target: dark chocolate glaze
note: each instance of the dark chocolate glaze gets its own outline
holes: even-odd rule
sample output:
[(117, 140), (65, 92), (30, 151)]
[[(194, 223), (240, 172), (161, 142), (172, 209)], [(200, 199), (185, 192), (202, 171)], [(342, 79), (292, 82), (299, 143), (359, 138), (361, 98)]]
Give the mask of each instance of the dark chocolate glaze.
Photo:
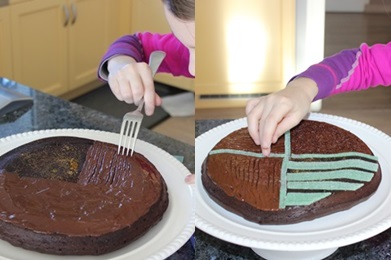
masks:
[[(60, 138), (43, 139), (26, 145), (11, 151), (0, 158), (0, 168), (4, 169), (0, 175), (0, 222), (3, 227), (1, 237), (16, 245), (39, 251), (60, 254), (99, 254), (109, 252), (125, 245), (147, 231), (152, 226), (160, 220), (168, 204), (167, 188), (163, 179), (155, 167), (141, 154), (136, 153), (131, 157), (117, 154), (117, 147), (110, 144), (75, 138)], [(17, 230), (30, 239), (22, 242), (6, 233), (6, 229)], [(40, 160), (51, 165), (42, 167), (45, 171), (39, 171)], [(74, 245), (77, 241), (81, 243), (83, 250)], [(42, 244), (42, 240), (51, 242)], [(45, 151), (43, 157), (41, 151)], [(71, 247), (65, 244), (70, 243)]]

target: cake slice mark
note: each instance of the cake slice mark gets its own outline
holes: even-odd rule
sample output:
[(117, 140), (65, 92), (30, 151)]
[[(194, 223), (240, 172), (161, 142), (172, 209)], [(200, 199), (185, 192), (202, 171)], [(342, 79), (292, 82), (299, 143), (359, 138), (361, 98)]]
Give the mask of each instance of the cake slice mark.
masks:
[[(115, 150), (110, 147), (106, 147), (103, 143), (95, 142), (93, 146), (88, 151), (89, 158), (94, 158), (94, 160), (85, 162), (84, 167), (80, 174), (78, 183), (85, 185), (105, 185), (113, 187), (133, 187), (133, 179), (132, 174), (135, 170), (131, 167), (140, 168), (138, 163), (134, 163), (137, 157), (138, 156), (131, 157), (117, 154)], [(100, 167), (96, 167), (97, 164), (101, 165)], [(141, 168), (137, 170), (142, 172)], [(133, 164), (129, 162), (133, 160)]]
[[(370, 182), (374, 176), (378, 169), (378, 158), (372, 155), (358, 152), (346, 152), (331, 154), (291, 154), (291, 148), (290, 131), (286, 131), (284, 138), (284, 153), (271, 153), (268, 158), (282, 158), (282, 164), (280, 174), (279, 208), (283, 210), (286, 206), (305, 205), (309, 205), (331, 195), (333, 191), (354, 191), (362, 187), (365, 182)], [(261, 152), (255, 152), (231, 149), (215, 149), (208, 154), (211, 156), (217, 154), (230, 154), (247, 156), (257, 158), (259, 163), (261, 158), (265, 158)], [(272, 179), (274, 176), (265, 175), (267, 179), (273, 183)], [(261, 178), (265, 176), (259, 175), (256, 183), (262, 182)], [(241, 172), (243, 178), (245, 173)], [(307, 192), (312, 190), (317, 192)], [(269, 186), (274, 187), (274, 185)]]
[(96, 144), (91, 146), (89, 150), (87, 152), (87, 156), (92, 156), (89, 158), (93, 158), (94, 161), (97, 160), (97, 163), (90, 163), (86, 162), (84, 165), (84, 172), (83, 170), (81, 171), (79, 176), (78, 183), (81, 184), (86, 185), (91, 183), (95, 183), (96, 178), (95, 174), (96, 176), (98, 172), (97, 166), (102, 164), (102, 162), (103, 158), (98, 155), (100, 151), (96, 148), (97, 146)]
[[(222, 154), (223, 160), (228, 163), (222, 165), (213, 163), (216, 157), (212, 156), (208, 159), (212, 161), (208, 168), (213, 172), (220, 173), (209, 176), (213, 182), (218, 183), (221, 188), (228, 196), (237, 198), (237, 199), (259, 208), (273, 209), (278, 208), (279, 194), (279, 172), (275, 172), (275, 174), (270, 174), (262, 164), (259, 158), (240, 156), (240, 160), (235, 160), (236, 155), (228, 154)], [(280, 169), (281, 165), (281, 160), (277, 160), (273, 159), (268, 162), (271, 167)], [(260, 193), (259, 190), (264, 190), (265, 192)]]

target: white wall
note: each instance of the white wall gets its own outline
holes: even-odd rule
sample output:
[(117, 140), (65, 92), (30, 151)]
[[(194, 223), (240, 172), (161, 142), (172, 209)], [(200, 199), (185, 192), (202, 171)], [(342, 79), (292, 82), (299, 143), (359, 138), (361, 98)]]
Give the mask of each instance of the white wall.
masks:
[(297, 0), (296, 3), (296, 72), (301, 72), (313, 64), (319, 62), (323, 59), (324, 55), (325, 18), (325, 0)]
[[(306, 69), (311, 65), (320, 62), (324, 56), (324, 47), (325, 25), (325, 0), (297, 0), (296, 3), (296, 73), (300, 73)], [(321, 101), (315, 101), (311, 107), (312, 111), (319, 111), (321, 107)]]
[(370, 0), (326, 0), (326, 11), (329, 12), (363, 12), (366, 4), (368, 4)]

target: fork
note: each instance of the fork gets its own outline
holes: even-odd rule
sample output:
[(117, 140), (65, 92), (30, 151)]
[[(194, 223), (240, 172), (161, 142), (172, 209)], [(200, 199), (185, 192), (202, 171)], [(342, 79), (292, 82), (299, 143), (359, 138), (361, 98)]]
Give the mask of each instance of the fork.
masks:
[[(129, 112), (124, 115), (122, 123), (120, 132), (120, 136), (118, 146), (118, 154), (127, 155), (133, 155), (134, 150), (138, 135), (144, 115), (142, 114), (142, 110), (144, 103), (144, 99), (142, 99), (136, 110)], [(164, 58), (166, 53), (162, 51), (155, 51), (151, 53), (149, 60), (149, 65), (151, 69), (153, 78), (156, 72)]]

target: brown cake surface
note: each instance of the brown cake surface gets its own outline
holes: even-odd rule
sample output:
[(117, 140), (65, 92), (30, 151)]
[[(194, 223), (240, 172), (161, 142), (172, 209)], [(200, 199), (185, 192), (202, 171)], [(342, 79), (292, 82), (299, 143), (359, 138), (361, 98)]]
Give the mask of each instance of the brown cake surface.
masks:
[(167, 188), (164, 180), (154, 165), (138, 152), (131, 156), (117, 155), (117, 146), (87, 139), (72, 137), (52, 137), (28, 143), (5, 154), (0, 157), (0, 238), (9, 242), (13, 245), (45, 253), (71, 255), (97, 255), (107, 253), (123, 247), (141, 236), (161, 219), (168, 206)]
[(209, 196), (224, 208), (237, 214), (251, 221), (261, 224), (291, 224), (306, 221), (347, 209), (369, 198), (377, 189), (381, 180), (381, 170), (376, 157), (362, 140), (353, 134), (336, 126), (326, 123), (307, 120), (303, 120), (299, 125), (288, 132), (271, 147), (272, 154), (268, 157), (264, 157), (259, 146), (255, 144), (249, 135), (247, 128), (243, 128), (231, 133), (215, 145), (204, 161), (202, 168), (202, 182)]

